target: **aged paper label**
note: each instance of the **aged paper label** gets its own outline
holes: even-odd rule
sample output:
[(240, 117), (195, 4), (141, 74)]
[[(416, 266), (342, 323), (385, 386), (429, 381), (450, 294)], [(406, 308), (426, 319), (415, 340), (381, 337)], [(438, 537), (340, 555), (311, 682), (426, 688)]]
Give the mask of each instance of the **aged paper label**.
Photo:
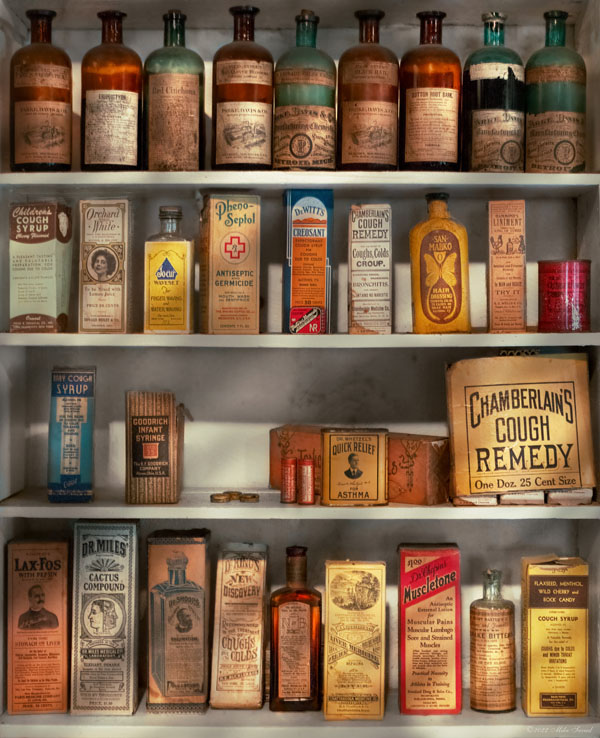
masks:
[(488, 205), (489, 221), (489, 257), (488, 292), (489, 332), (526, 332), (526, 252), (525, 229), (525, 200), (513, 200), (511, 201), (490, 201)]
[(406, 89), (406, 113), (405, 162), (441, 162), (456, 163), (458, 159), (458, 134), (459, 90), (444, 88), (421, 87)]
[(40, 88), (71, 89), (72, 81), (71, 68), (60, 65), (50, 64), (28, 64), (15, 66), (13, 72), (13, 84), (15, 88), (30, 87)]
[(200, 77), (196, 74), (185, 74), (166, 73), (148, 75), (148, 167), (150, 171), (191, 171), (198, 170), (201, 120)]
[(522, 172), (524, 165), (524, 146), (525, 118), (524, 113), (517, 111), (493, 110), (478, 110), (472, 112), (472, 132), (471, 171), (480, 172)]
[(430, 231), (422, 240), (420, 250), (420, 270), (421, 282), (420, 286), (421, 308), (426, 318), (436, 324), (446, 324), (457, 318), (462, 308), (462, 296), (463, 292), (461, 254), (459, 241), (456, 235), (450, 231), (441, 229)]
[(525, 73), (523, 65), (502, 63), (496, 62), (473, 64), (469, 68), (469, 76), (471, 81), (476, 81), (484, 79), (496, 79), (509, 80), (512, 76), (517, 80), (521, 82), (525, 82)]
[(515, 650), (514, 611), (508, 608), (472, 608), (470, 612), (470, 701), (472, 709), (487, 711), (507, 711), (515, 708), (516, 695), (515, 688)]
[(368, 60), (358, 60), (345, 63), (343, 67), (342, 76), (342, 84), (349, 84), (388, 85), (398, 87), (399, 68), (397, 63), (383, 62)]
[(267, 61), (255, 61), (247, 59), (233, 60), (220, 61), (216, 63), (216, 85), (238, 84), (251, 85), (262, 85), (271, 86), (273, 79), (273, 68), (271, 63)]
[(165, 332), (192, 333), (193, 265), (193, 242), (183, 241), (148, 241), (145, 245), (145, 275), (144, 332)]
[(291, 105), (275, 107), (273, 150), (273, 168), (314, 169), (335, 169), (336, 128), (335, 121), (335, 111), (332, 107), (308, 105)]
[(395, 167), (397, 163), (397, 144), (398, 108), (396, 103), (380, 101), (346, 101), (341, 104), (344, 121), (342, 136), (342, 159), (344, 164), (364, 163), (388, 165)]
[(282, 699), (295, 699), (310, 698), (311, 691), (310, 678), (310, 605), (302, 602), (288, 602), (279, 606), (278, 692), (277, 696)]
[(136, 166), (138, 159), (138, 129), (139, 95), (135, 92), (120, 90), (89, 90), (85, 97), (85, 165), (113, 165)]
[(540, 173), (581, 172), (585, 171), (585, 113), (551, 111), (546, 113), (536, 114), (526, 114), (526, 171), (530, 173)]
[(573, 83), (583, 85), (586, 83), (586, 73), (584, 68), (577, 66), (563, 66), (554, 65), (538, 67), (527, 70), (526, 75), (526, 84), (534, 84), (555, 82), (564, 83)]
[(14, 101), (15, 129), (14, 141), (15, 147), (15, 164), (40, 163), (71, 164), (71, 104), (53, 101), (28, 101), (24, 102)]
[(217, 103), (216, 148), (216, 165), (239, 164), (271, 165), (272, 111), (272, 105), (268, 103), (252, 102), (235, 102)]
[(275, 72), (275, 83), (277, 86), (282, 85), (320, 85), (332, 88), (335, 88), (336, 76), (326, 70), (312, 68), (296, 67), (289, 68), (277, 69)]

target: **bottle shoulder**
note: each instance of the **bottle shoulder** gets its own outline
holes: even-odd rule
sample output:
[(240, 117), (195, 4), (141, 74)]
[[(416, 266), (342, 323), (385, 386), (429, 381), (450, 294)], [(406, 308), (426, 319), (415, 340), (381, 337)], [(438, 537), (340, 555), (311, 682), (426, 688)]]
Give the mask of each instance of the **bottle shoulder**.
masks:
[(460, 60), (456, 53), (450, 49), (440, 44), (422, 44), (406, 52), (402, 57), (401, 64), (401, 68), (418, 67), (422, 64), (433, 64), (437, 63), (450, 64), (456, 66), (460, 69)]
[(143, 69), (142, 61), (138, 54), (132, 49), (121, 44), (100, 44), (87, 52), (84, 56), (81, 63), (82, 68), (91, 71), (103, 67), (107, 64), (116, 65), (130, 65), (138, 68), (141, 73)]
[(63, 49), (52, 44), (42, 43), (34, 43), (26, 46), (16, 51), (11, 58), (11, 66), (25, 66), (33, 64), (52, 64), (72, 68), (71, 59)]
[(361, 61), (386, 62), (394, 64), (398, 64), (398, 57), (393, 51), (379, 44), (373, 43), (361, 43), (348, 49), (340, 56), (339, 63), (340, 67), (349, 63)]
[(166, 46), (158, 49), (152, 52), (146, 59), (144, 66), (146, 73), (153, 74), (165, 72), (175, 73), (204, 74), (204, 63), (199, 54), (192, 50), (184, 47), (170, 46)]
[(494, 600), (487, 600), (483, 598), (471, 602), (470, 610), (505, 610), (514, 611), (514, 605), (511, 601), (502, 599)]
[(242, 60), (253, 61), (266, 61), (273, 64), (273, 59), (271, 53), (264, 47), (253, 41), (233, 41), (217, 49), (213, 59), (213, 64), (222, 61)]
[(418, 223), (410, 230), (410, 238), (416, 238), (420, 240), (430, 233), (437, 230), (449, 231), (455, 234), (461, 240), (465, 243), (467, 242), (467, 233), (466, 229), (461, 223), (450, 216), (451, 217), (436, 217), (428, 218)]
[(283, 604), (291, 602), (299, 602), (309, 604), (320, 605), (321, 601), (321, 595), (318, 591), (308, 587), (304, 588), (291, 588), (286, 586), (274, 591), (271, 595), (271, 605), (277, 607)]
[(526, 68), (528, 70), (545, 66), (576, 66), (585, 70), (585, 63), (582, 57), (574, 50), (568, 47), (544, 47), (532, 54), (527, 63)]
[(464, 69), (466, 70), (476, 64), (490, 63), (509, 64), (523, 67), (523, 61), (517, 52), (505, 46), (485, 46), (471, 53), (465, 62)]
[(276, 63), (276, 70), (300, 67), (309, 68), (313, 68), (326, 71), (335, 74), (335, 63), (329, 55), (319, 49), (312, 47), (295, 47), (283, 53)]

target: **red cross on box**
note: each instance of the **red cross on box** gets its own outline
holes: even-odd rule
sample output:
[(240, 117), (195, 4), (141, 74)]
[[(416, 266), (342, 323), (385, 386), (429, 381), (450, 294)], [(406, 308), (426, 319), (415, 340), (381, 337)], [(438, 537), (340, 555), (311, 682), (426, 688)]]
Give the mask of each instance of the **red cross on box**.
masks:
[(236, 235), (232, 235), (225, 243), (224, 248), (225, 253), (227, 253), (231, 259), (239, 259), (246, 251), (246, 242)]

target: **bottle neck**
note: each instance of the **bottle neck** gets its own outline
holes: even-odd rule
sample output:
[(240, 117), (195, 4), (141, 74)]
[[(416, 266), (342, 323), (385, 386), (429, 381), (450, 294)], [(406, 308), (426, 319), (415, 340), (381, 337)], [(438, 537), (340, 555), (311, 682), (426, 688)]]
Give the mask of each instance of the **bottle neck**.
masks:
[(102, 18), (102, 44), (122, 44), (122, 19), (119, 17), (113, 16), (110, 16)]
[(234, 16), (234, 41), (254, 41), (254, 15), (247, 13), (239, 13)]
[(561, 17), (550, 17), (546, 19), (546, 34), (545, 47), (564, 47), (566, 42), (566, 26), (565, 19)]
[(504, 26), (502, 22), (497, 20), (486, 21), (484, 25), (484, 46), (504, 46)]
[(44, 43), (51, 44), (52, 21), (51, 17), (41, 16), (35, 16), (31, 18), (31, 43)]
[(372, 43), (376, 44), (379, 43), (379, 18), (369, 18), (361, 18), (359, 25), (359, 37), (360, 43)]
[(299, 589), (300, 588), (306, 588), (307, 576), (307, 561), (306, 556), (288, 556), (286, 562), (286, 583), (289, 588)]
[(181, 18), (171, 17), (165, 20), (164, 29), (164, 46), (167, 47), (172, 46), (185, 47), (185, 21)]
[(497, 601), (502, 599), (501, 590), (501, 572), (493, 570), (495, 571), (489, 571), (484, 574), (483, 593), (483, 599), (487, 601)]
[(174, 586), (181, 585), (186, 583), (186, 574), (185, 569), (176, 568), (172, 569), (169, 569), (169, 584)]
[(170, 217), (161, 217), (160, 219), (161, 235), (179, 235), (180, 222), (180, 218)]
[(430, 218), (448, 218), (449, 216), (447, 202), (440, 200), (434, 200), (428, 203), (428, 210)]
[(316, 46), (317, 24), (311, 21), (298, 21), (296, 31), (296, 47), (310, 47), (315, 48)]
[(442, 17), (427, 15), (421, 18), (420, 44), (442, 44)]

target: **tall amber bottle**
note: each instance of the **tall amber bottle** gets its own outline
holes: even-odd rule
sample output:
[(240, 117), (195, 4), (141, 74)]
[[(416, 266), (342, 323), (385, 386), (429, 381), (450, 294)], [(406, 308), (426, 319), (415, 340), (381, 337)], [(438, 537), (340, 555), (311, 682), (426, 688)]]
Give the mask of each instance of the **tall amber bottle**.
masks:
[(446, 14), (437, 10), (417, 13), (421, 23), (420, 45), (403, 55), (400, 67), (400, 168), (411, 170), (434, 170), (457, 171), (459, 167), (459, 128), (461, 73), (460, 61), (456, 54), (442, 45), (442, 21)]
[(448, 193), (431, 193), (426, 196), (430, 218), (413, 227), (409, 235), (410, 247), (413, 320), (413, 333), (443, 333), (470, 332), (468, 242), (466, 228), (451, 218), (447, 207)]
[(97, 14), (102, 22), (102, 43), (86, 53), (82, 61), (81, 146), (81, 169), (86, 170), (135, 170), (141, 167), (141, 114), (143, 71), (141, 60), (135, 51), (124, 46), (122, 39), (122, 22), (126, 14), (119, 11), (104, 11)]
[(388, 170), (397, 168), (398, 92), (398, 60), (393, 52), (379, 44), (379, 22), (385, 16), (382, 10), (362, 10), (355, 13), (359, 21), (359, 44), (345, 51), (340, 58), (338, 74), (338, 168), (346, 170)]
[(234, 18), (234, 40), (217, 51), (213, 60), (212, 133), (212, 151), (211, 164), (213, 169), (270, 169), (272, 164), (273, 59), (269, 51), (254, 41), (254, 21), (259, 9), (252, 6), (236, 6), (229, 9)]
[(65, 52), (51, 43), (51, 23), (56, 14), (53, 10), (29, 10), (25, 13), (31, 22), (31, 43), (14, 54), (11, 60), (10, 79), (10, 163), (12, 171), (68, 171), (71, 167), (72, 93), (72, 78), (71, 61)]

